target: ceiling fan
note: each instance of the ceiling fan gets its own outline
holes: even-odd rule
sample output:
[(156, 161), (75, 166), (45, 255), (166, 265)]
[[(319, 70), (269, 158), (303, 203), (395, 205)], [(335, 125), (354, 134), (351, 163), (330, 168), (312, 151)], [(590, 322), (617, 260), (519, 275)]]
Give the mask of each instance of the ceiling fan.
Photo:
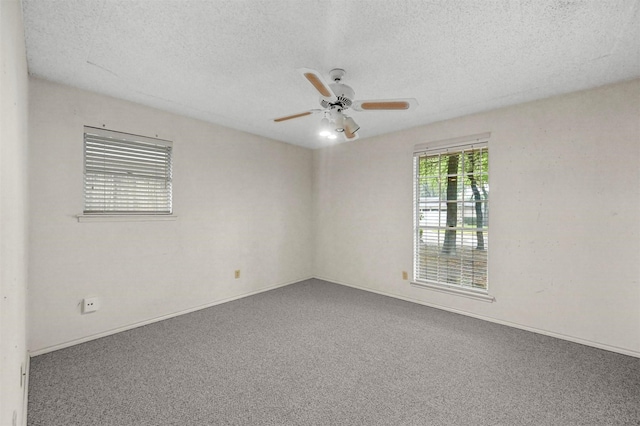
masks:
[(323, 113), (320, 135), (336, 140), (338, 133), (343, 133), (346, 140), (354, 140), (358, 138), (357, 133), (360, 127), (351, 117), (345, 114), (345, 110), (350, 108), (357, 111), (406, 110), (417, 107), (417, 100), (413, 98), (378, 100), (354, 100), (355, 92), (350, 86), (341, 83), (346, 71), (338, 68), (332, 69), (329, 73), (330, 78), (333, 83), (328, 83), (317, 71), (306, 68), (298, 69), (302, 74), (320, 94), (320, 104), (323, 109), (314, 109), (303, 112), (273, 119), (277, 123), (317, 113)]

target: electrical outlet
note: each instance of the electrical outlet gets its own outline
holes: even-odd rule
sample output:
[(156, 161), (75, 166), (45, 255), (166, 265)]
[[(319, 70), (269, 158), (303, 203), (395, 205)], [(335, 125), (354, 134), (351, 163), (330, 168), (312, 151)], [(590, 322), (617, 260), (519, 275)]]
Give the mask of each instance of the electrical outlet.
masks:
[(404, 280), (408, 280), (408, 275), (407, 271), (402, 271), (402, 279)]
[(82, 311), (84, 314), (97, 311), (99, 308), (99, 298), (95, 297), (90, 297), (92, 298), (87, 298), (83, 299), (82, 307)]
[(235, 270), (235, 279), (239, 279), (240, 277), (240, 270)]

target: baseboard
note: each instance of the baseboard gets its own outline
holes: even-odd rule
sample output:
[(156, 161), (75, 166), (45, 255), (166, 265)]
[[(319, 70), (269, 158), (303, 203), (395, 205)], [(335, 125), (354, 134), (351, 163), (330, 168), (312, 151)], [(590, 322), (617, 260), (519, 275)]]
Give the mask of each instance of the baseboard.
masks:
[(120, 327), (77, 339), (35, 350), (29, 352), (30, 357), (36, 356), (79, 344), (125, 331), (157, 322), (204, 309), (214, 306), (275, 289), (313, 278), (314, 277), (306, 277), (287, 282), (274, 285), (228, 298), (222, 299), (202, 305), (172, 313)]
[(486, 321), (540, 334), (580, 344), (630, 356), (640, 358), (640, 352), (624, 348), (604, 344), (584, 339), (524, 325), (472, 313), (412, 298), (396, 294), (375, 290), (369, 288), (340, 281), (325, 277), (315, 276), (314, 278), (321, 280), (378, 294), (406, 301), (471, 317)]
[(27, 426), (28, 406), (28, 391), (29, 383), (30, 361), (30, 357), (28, 351), (25, 356), (24, 386), (23, 389), (23, 401), (22, 414), (21, 418), (22, 422), (21, 421), (22, 426)]

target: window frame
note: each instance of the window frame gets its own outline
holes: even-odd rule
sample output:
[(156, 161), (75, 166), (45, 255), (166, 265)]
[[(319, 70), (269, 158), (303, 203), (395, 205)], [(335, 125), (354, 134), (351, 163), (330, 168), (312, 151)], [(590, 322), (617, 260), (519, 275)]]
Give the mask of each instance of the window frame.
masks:
[[(120, 132), (107, 129), (88, 126), (84, 126), (83, 137), (83, 213), (76, 216), (79, 222), (100, 221), (154, 221), (175, 220), (173, 209), (173, 141)], [(87, 201), (88, 191), (88, 177), (102, 176), (123, 176), (127, 179), (136, 179), (136, 174), (143, 183), (161, 182), (162, 192), (157, 192), (153, 187), (147, 188), (147, 192), (141, 193), (139, 199), (133, 198), (133, 205), (142, 201), (152, 199), (155, 193), (161, 195), (161, 201), (160, 205), (164, 204), (165, 209), (145, 210), (135, 206), (130, 210), (117, 210), (109, 209), (106, 202), (103, 210), (91, 210)], [(125, 157), (123, 162), (117, 157), (118, 166), (107, 168), (102, 172), (88, 169), (88, 140), (95, 145), (101, 139), (105, 140), (105, 147), (109, 146), (110, 141), (126, 147), (116, 147), (116, 155), (125, 154), (127, 150), (139, 148), (144, 150)], [(149, 169), (149, 165), (156, 165), (155, 169), (150, 175), (148, 171), (141, 172), (135, 170), (135, 165), (128, 169), (128, 162), (136, 161), (143, 168)], [(112, 190), (116, 189), (121, 185), (131, 185), (131, 182), (112, 183)], [(148, 160), (156, 155), (159, 161)], [(130, 192), (125, 195), (131, 196)], [(134, 192), (138, 191), (136, 186)], [(117, 204), (118, 198), (115, 194)], [(159, 170), (158, 165), (162, 166)]]
[[(419, 277), (420, 261), (420, 230), (425, 227), (420, 224), (421, 209), (420, 202), (421, 195), (420, 190), (420, 158), (433, 155), (462, 152), (466, 150), (485, 148), (488, 152), (490, 133), (484, 133), (452, 139), (435, 141), (415, 146), (413, 156), (413, 212), (414, 218), (413, 247), (413, 274), (411, 286), (468, 297), (489, 302), (495, 301), (494, 297), (489, 294), (489, 267), (488, 263), (489, 253), (487, 244), (486, 283), (486, 287), (482, 288), (423, 279)], [(447, 202), (440, 193), (438, 203)], [(489, 162), (487, 166), (487, 179), (490, 180)], [(439, 224), (435, 229), (444, 229), (439, 220)], [(488, 225), (486, 229), (488, 244)], [(482, 202), (488, 203), (488, 199)]]

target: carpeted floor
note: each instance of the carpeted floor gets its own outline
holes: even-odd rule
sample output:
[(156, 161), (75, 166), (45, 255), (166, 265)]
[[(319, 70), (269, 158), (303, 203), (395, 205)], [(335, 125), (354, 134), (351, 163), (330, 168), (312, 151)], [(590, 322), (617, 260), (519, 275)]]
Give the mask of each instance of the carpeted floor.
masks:
[(28, 420), (29, 426), (116, 425), (589, 425), (640, 424), (640, 359), (617, 354), (317, 280), (310, 280), (32, 358), (29, 383)]

